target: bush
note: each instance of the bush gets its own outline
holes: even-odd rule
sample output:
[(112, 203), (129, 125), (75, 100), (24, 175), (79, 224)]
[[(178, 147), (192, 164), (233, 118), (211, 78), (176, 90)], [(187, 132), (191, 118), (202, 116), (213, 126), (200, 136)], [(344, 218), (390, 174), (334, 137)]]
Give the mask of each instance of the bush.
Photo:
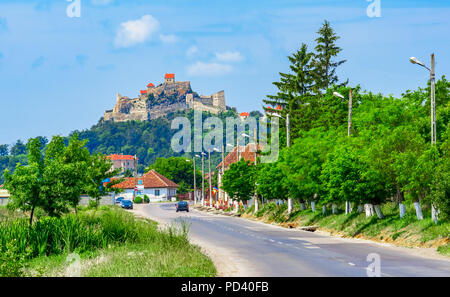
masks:
[(142, 197), (138, 196), (134, 199), (134, 203), (138, 204), (142, 204), (143, 202), (143, 201)]
[(90, 201), (89, 199), (88, 209), (97, 209), (99, 205), (100, 204), (96, 201), (98, 200), (91, 199)]
[(144, 195), (144, 202), (146, 203), (150, 203), (150, 198), (146, 195)]

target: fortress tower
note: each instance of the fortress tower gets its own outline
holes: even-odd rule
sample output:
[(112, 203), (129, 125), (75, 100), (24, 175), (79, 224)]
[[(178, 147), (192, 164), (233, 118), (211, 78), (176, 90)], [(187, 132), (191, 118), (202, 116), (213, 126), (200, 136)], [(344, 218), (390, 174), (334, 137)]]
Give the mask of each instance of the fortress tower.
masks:
[(175, 83), (175, 74), (165, 74), (165, 83), (169, 84), (171, 83)]

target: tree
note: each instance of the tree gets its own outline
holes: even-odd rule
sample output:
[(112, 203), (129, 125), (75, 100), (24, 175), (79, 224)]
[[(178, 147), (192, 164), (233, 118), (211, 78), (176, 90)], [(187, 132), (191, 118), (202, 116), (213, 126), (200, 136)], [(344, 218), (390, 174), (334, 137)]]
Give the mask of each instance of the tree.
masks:
[(222, 189), (233, 199), (241, 201), (246, 201), (250, 200), (253, 196), (255, 192), (255, 188), (256, 174), (255, 166), (248, 161), (241, 159), (240, 161), (235, 163), (231, 164), (229, 169), (225, 171), (222, 182)]
[(12, 156), (16, 156), (26, 154), (26, 152), (27, 146), (20, 140), (19, 140), (11, 147), (10, 152), (10, 153)]
[(105, 155), (99, 154), (91, 155), (88, 163), (87, 176), (86, 182), (84, 185), (84, 192), (90, 197), (95, 199), (97, 208), (98, 207), (101, 197), (110, 193), (120, 193), (122, 190), (115, 187), (114, 186), (124, 181), (121, 179), (113, 179), (113, 177), (119, 174), (120, 169), (112, 170), (111, 171), (112, 165), (111, 161), (107, 159)]
[(298, 136), (298, 131), (302, 128), (298, 124), (302, 119), (307, 108), (306, 104), (312, 100), (311, 92), (314, 86), (314, 76), (312, 68), (312, 61), (313, 53), (309, 52), (306, 44), (302, 44), (301, 49), (288, 58), (291, 64), (290, 67), (291, 73), (280, 73), (280, 81), (272, 83), (278, 88), (278, 93), (275, 95), (268, 95), (267, 99), (263, 100), (265, 104), (276, 106), (280, 105), (283, 109), (282, 114), (285, 115), (289, 113), (291, 117), (292, 127), (291, 131), (294, 139)]
[(41, 144), (37, 138), (33, 139), (30, 139), (27, 145), (28, 151), (28, 166), (22, 166), (19, 162), (12, 176), (7, 169), (4, 174), (5, 181), (4, 188), (8, 190), (10, 194), (10, 201), (7, 206), (14, 209), (19, 209), (23, 211), (30, 211), (29, 225), (32, 225), (34, 213), (37, 207), (42, 206), (43, 202), (43, 199), (41, 195), (41, 189), (43, 181), (43, 157), (40, 149)]
[(336, 72), (337, 67), (346, 62), (346, 60), (334, 61), (334, 58), (343, 50), (336, 45), (336, 41), (340, 39), (336, 34), (328, 21), (326, 19), (317, 33), (319, 36), (316, 40), (317, 44), (315, 48), (314, 63), (314, 71), (316, 86), (317, 90), (325, 90), (332, 85), (339, 81)]
[(260, 164), (258, 169), (257, 176), (257, 193), (261, 196), (266, 199), (287, 199), (289, 196), (289, 190), (286, 181), (286, 175), (284, 170), (281, 170), (279, 162), (274, 163)]
[(9, 146), (5, 144), (6, 145), (0, 145), (0, 157), (3, 157), (8, 155), (9, 153)]

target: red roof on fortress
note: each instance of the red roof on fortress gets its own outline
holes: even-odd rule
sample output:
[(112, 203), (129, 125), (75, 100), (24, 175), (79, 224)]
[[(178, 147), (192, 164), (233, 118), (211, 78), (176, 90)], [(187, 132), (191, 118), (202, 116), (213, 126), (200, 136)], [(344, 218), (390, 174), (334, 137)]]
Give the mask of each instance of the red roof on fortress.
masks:
[(107, 155), (107, 159), (115, 161), (118, 160), (122, 161), (125, 160), (134, 160), (136, 158), (137, 161), (137, 157), (130, 155), (125, 155), (113, 154), (108, 156)]
[(175, 78), (175, 74), (165, 74), (165, 79), (171, 78)]
[(280, 105), (279, 105), (274, 109), (279, 110), (283, 110), (282, 106)]
[(242, 117), (248, 117), (251, 115), (247, 112), (244, 112), (239, 115)]
[(152, 83), (149, 83), (147, 86), (149, 88), (154, 87), (156, 86)]
[(123, 182), (112, 187), (114, 188), (129, 189), (134, 189), (136, 185), (138, 185), (140, 180), (145, 188), (177, 188), (180, 186), (175, 183), (157, 172), (155, 170), (151, 170), (142, 177), (138, 177), (126, 178), (124, 182)]
[(147, 94), (147, 90), (141, 90), (140, 93), (143, 94)]

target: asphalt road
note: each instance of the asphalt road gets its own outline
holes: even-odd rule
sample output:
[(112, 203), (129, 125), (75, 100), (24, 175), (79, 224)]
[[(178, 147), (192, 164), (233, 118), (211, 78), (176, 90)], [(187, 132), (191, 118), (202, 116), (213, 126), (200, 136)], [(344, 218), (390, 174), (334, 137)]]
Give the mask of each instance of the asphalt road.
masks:
[(368, 277), (367, 267), (376, 265), (373, 259), (367, 260), (369, 254), (379, 254), (381, 276), (404, 276), (408, 277), (423, 276), (450, 276), (450, 260), (443, 257), (433, 258), (417, 255), (417, 250), (390, 246), (373, 242), (333, 237), (321, 234), (298, 230), (284, 228), (244, 219), (206, 213), (193, 210), (189, 212), (177, 213), (173, 202), (169, 204), (160, 204), (142, 205), (138, 210), (141, 214), (164, 223), (175, 224), (181, 220), (188, 222), (190, 226), (189, 236), (192, 241), (206, 248), (216, 264), (229, 267), (217, 267), (224, 270), (223, 276), (285, 277), (303, 276)]

